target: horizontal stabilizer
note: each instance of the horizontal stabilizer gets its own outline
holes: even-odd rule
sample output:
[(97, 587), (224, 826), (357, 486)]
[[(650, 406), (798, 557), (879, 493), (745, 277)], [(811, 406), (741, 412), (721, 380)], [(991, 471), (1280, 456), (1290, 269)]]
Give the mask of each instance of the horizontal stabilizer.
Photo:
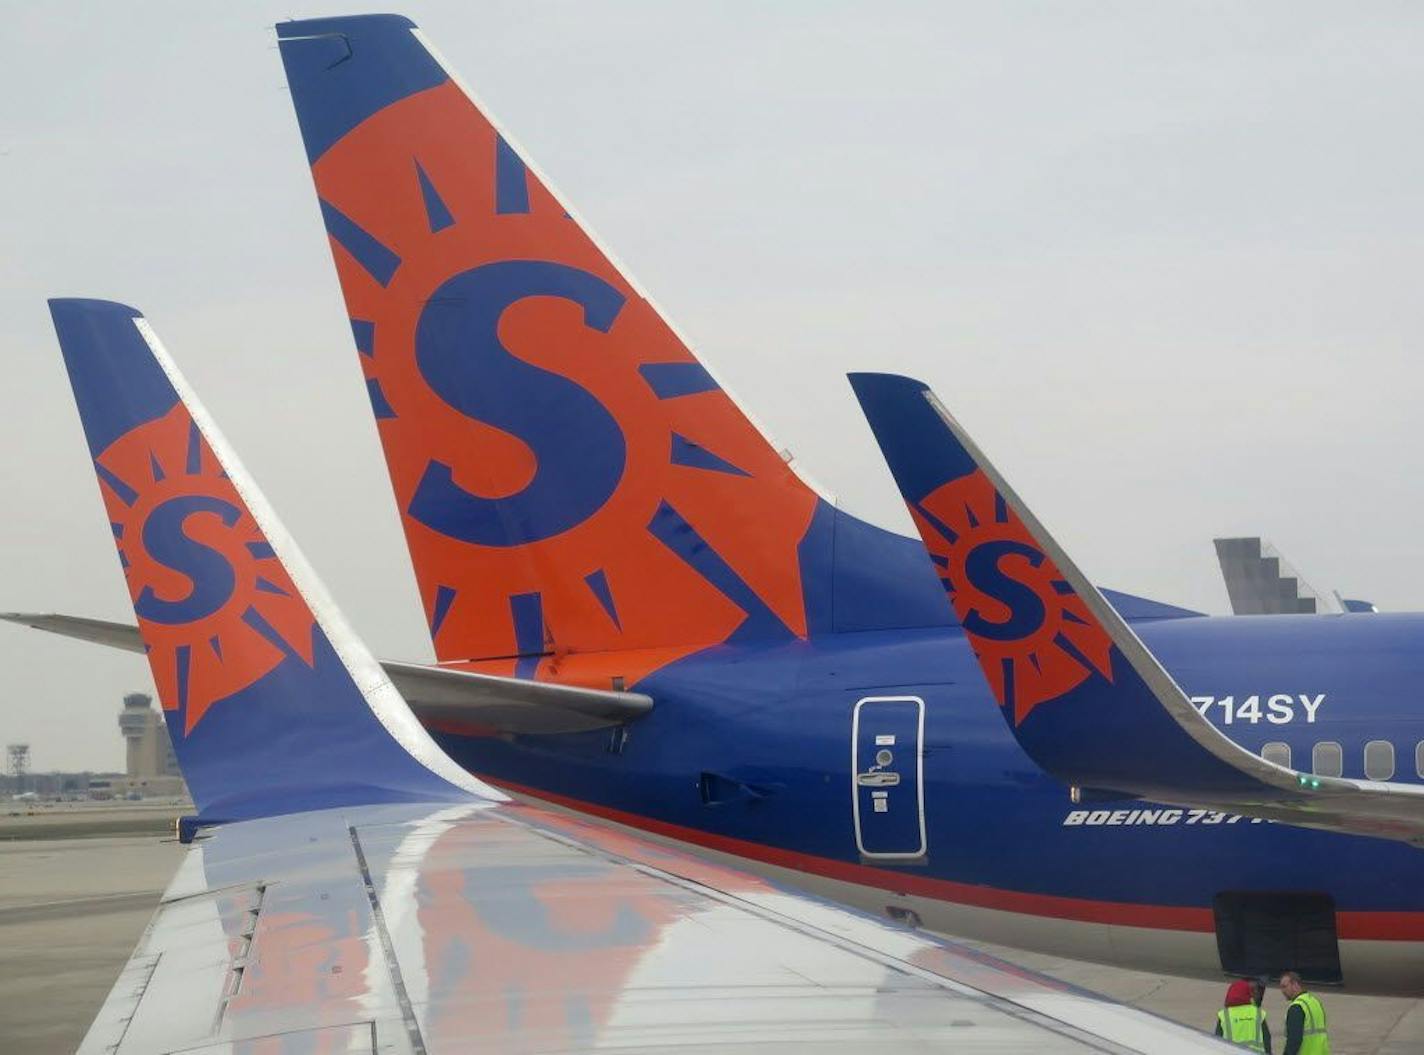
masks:
[[(396, 661), (381, 661), (382, 668), (418, 718), (427, 726), (441, 720), (480, 725), (501, 733), (536, 734), (570, 733), (623, 724), (648, 713), (654, 704), (650, 696), (635, 692), (602, 690)], [(137, 625), (51, 613), (0, 613), (0, 619), (116, 649), (144, 653), (144, 644)]]
[(537, 734), (577, 732), (624, 724), (651, 712), (654, 700), (644, 693), (588, 688), (421, 664), (383, 661), (382, 666), (425, 725), (448, 720), (482, 725), (499, 732)]
[(0, 614), (2, 620), (115, 649), (143, 654), (146, 649), (137, 625), (77, 616), (48, 613), (6, 612)]
[(1076, 788), (1191, 806), (1203, 806), (1304, 825), (1419, 842), (1424, 841), (1424, 787), (1313, 776), (1268, 762), (1237, 745), (1205, 719), (1170, 675), (1037, 520), (955, 420), (921, 382), (891, 375), (853, 374), (852, 384), (990, 687), (1012, 732), (1029, 756), (1052, 775)]
[[(439, 750), (351, 629), (140, 313), (113, 302), (61, 298), (49, 303), (109, 522), (178, 762), (203, 822), (213, 823), (342, 806), (395, 802), (464, 802), (502, 798), (455, 765)], [(115, 636), (91, 621), (86, 629), (91, 639)]]

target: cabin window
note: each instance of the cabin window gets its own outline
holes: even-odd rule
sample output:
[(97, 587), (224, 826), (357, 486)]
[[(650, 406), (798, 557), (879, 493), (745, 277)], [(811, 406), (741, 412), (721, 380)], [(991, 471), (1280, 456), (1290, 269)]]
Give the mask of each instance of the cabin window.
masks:
[(1381, 740), (1367, 742), (1364, 749), (1364, 769), (1366, 778), (1371, 780), (1386, 781), (1393, 777), (1395, 769), (1395, 754), (1392, 742)]
[(1338, 777), (1342, 775), (1343, 767), (1343, 755), (1341, 746), (1338, 742), (1326, 741), (1315, 744), (1312, 753), (1312, 771), (1317, 776)]
[(1291, 749), (1289, 744), (1282, 742), (1270, 742), (1263, 745), (1261, 755), (1265, 760), (1287, 768), (1291, 768)]
[(1424, 779), (1424, 739), (1416, 743), (1415, 758), (1416, 774), (1420, 779)]

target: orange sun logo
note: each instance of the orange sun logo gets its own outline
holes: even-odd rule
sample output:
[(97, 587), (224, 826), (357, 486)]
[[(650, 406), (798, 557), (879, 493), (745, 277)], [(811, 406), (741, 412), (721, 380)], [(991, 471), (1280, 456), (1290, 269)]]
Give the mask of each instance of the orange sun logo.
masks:
[(1019, 726), (1035, 706), (1069, 692), (1095, 672), (1112, 680), (1111, 640), (981, 470), (942, 485), (910, 508), (951, 602), (1000, 707), (1010, 707), (1014, 724)]
[(163, 709), (179, 711), (185, 735), (214, 703), (252, 685), (292, 653), (311, 665), (313, 617), (184, 406), (179, 402), (165, 416), (139, 425), (112, 443), (94, 463)]
[(817, 502), (674, 334), (452, 82), (404, 98), (367, 118), (321, 156), (312, 169), (437, 654), (442, 660), (503, 656), (517, 674), (533, 674), (543, 653), (643, 649), (689, 651), (726, 639), (745, 626), (784, 638), (807, 633), (798, 552)]

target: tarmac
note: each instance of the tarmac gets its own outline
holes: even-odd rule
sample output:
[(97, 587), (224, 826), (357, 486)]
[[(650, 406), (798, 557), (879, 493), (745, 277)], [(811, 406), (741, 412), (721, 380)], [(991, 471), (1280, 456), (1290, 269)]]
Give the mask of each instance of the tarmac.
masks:
[[(185, 851), (171, 835), (129, 834), (53, 839), (15, 838), (14, 818), (0, 818), (0, 1052), (31, 1055), (74, 1052), (134, 948)], [(96, 819), (90, 816), (73, 823), (72, 831), (90, 830)], [(36, 823), (23, 825), (27, 829), (44, 830)], [(115, 823), (126, 824), (133, 818), (126, 815)], [(171, 808), (165, 825), (172, 826)]]
[[(113, 803), (97, 809), (77, 807), (0, 817), (0, 1052), (39, 1055), (73, 1052), (141, 935), (158, 900), (186, 850), (170, 835), (173, 817), (182, 810), (170, 804)], [(1211, 1030), (1225, 983), (1182, 980), (984, 945), (986, 950), (1030, 968), (1192, 1026)], [(1417, 1055), (1424, 1050), (1424, 1000), (1351, 996), (1322, 992), (1330, 1016), (1332, 1049), (1335, 1055)], [(1265, 1003), (1271, 1023), (1283, 1033), (1284, 999), (1273, 991)]]
[[(1039, 972), (1208, 1032), (1214, 1029), (1216, 1012), (1222, 1004), (1227, 982), (1211, 982), (1163, 976), (1025, 952), (989, 944), (971, 943), (996, 955)], [(1328, 1015), (1332, 1055), (1421, 1055), (1424, 1051), (1424, 999), (1357, 996), (1319, 990)], [(1274, 1052), (1283, 1051), (1286, 999), (1272, 988), (1263, 1004), (1273, 1036)]]

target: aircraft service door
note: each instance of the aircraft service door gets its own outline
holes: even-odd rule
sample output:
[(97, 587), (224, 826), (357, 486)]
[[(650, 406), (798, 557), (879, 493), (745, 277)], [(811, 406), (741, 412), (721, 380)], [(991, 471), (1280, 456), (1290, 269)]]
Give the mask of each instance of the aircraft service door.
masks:
[(852, 758), (853, 814), (857, 846), (862, 858), (879, 860), (922, 858), (926, 852), (923, 794), (923, 756), (924, 702), (919, 696), (865, 697), (854, 704), (852, 727)]

